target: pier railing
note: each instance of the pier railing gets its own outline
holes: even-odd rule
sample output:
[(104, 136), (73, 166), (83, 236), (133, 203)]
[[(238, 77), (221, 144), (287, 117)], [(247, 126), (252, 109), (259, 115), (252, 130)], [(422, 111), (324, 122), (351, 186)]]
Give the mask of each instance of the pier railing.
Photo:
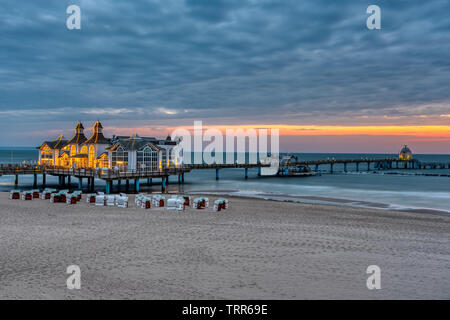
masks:
[(246, 168), (269, 167), (271, 164), (259, 163), (254, 164), (244, 163), (236, 163), (232, 164), (184, 164), (178, 167), (164, 167), (157, 170), (146, 168), (140, 168), (132, 170), (124, 168), (111, 169), (103, 168), (70, 168), (58, 166), (42, 165), (7, 164), (0, 164), (0, 174), (10, 174), (14, 175), (19, 174), (40, 174), (63, 175), (70, 175), (78, 177), (94, 177), (104, 179), (114, 179), (120, 177), (139, 177), (164, 176), (181, 174), (196, 169), (215, 169), (238, 168)]

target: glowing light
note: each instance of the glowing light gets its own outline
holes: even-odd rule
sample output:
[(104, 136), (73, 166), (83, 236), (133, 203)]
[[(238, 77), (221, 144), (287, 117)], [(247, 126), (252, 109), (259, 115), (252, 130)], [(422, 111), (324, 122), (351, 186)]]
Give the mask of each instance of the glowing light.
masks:
[[(345, 126), (339, 125), (335, 126), (321, 125), (297, 125), (275, 124), (266, 125), (266, 124), (249, 124), (244, 125), (239, 125), (203, 126), (203, 130), (212, 129), (218, 129), (224, 133), (227, 129), (241, 129), (245, 130), (252, 129), (280, 129), (280, 135), (287, 136), (312, 136), (341, 135), (350, 135), (393, 136), (410, 136), (450, 138), (450, 125), (433, 125), (415, 126), (411, 125), (399, 126), (389, 126), (385, 125), (375, 126)], [(177, 127), (189, 130), (193, 130), (193, 127)]]

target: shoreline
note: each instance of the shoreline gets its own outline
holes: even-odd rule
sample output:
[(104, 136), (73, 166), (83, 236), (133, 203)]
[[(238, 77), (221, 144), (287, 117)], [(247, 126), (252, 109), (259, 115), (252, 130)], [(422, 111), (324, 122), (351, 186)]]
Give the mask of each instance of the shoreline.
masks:
[[(365, 201), (360, 201), (342, 198), (338, 198), (315, 196), (305, 196), (285, 194), (266, 193), (262, 192), (254, 193), (253, 194), (245, 193), (245, 191), (228, 189), (229, 190), (191, 190), (184, 192), (170, 192), (166, 193), (156, 192), (141, 192), (139, 193), (156, 194), (165, 194), (169, 195), (174, 194), (199, 195), (223, 196), (247, 199), (252, 199), (273, 201), (282, 202), (289, 202), (303, 204), (312, 204), (332, 206), (339, 206), (355, 208), (382, 210), (383, 211), (404, 212), (424, 214), (429, 214), (446, 216), (450, 216), (450, 210), (447, 211), (439, 209), (429, 208), (420, 208), (401, 206), (394, 207), (397, 205)], [(4, 190), (0, 190), (0, 193), (9, 193), (9, 191)], [(126, 193), (129, 196), (138, 194), (136, 193)], [(77, 190), (77, 188), (68, 188), (71, 190)], [(118, 194), (118, 192), (114, 192), (110, 194)], [(83, 192), (84, 194), (88, 192)]]
[(312, 204), (334, 206), (338, 206), (367, 209), (372, 209), (385, 211), (417, 213), (424, 214), (433, 214), (437, 215), (450, 216), (450, 210), (448, 211), (430, 208), (418, 208), (410, 207), (394, 208), (392, 204), (388, 204), (364, 201), (359, 201), (341, 198), (324, 197), (314, 196), (303, 196), (283, 194), (256, 193), (252, 195), (246, 194), (240, 194), (241, 191), (237, 190), (223, 190), (213, 191), (192, 190), (188, 193), (197, 194), (207, 194), (215, 196), (222, 194), (227, 196), (251, 199), (257, 199), (273, 201), (298, 203), (301, 204)]

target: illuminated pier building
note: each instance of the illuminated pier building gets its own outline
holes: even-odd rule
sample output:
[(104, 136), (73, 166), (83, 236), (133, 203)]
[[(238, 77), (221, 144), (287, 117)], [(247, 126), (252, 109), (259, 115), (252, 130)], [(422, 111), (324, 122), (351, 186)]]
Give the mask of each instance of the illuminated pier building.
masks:
[(43, 165), (56, 166), (70, 168), (103, 168), (127, 170), (132, 170), (143, 169), (153, 171), (157, 171), (165, 168), (176, 167), (182, 160), (173, 156), (172, 150), (178, 145), (178, 141), (173, 141), (169, 135), (165, 140), (160, 140), (153, 137), (141, 137), (136, 134), (129, 136), (114, 136), (111, 138), (107, 138), (103, 135), (101, 122), (97, 121), (93, 126), (91, 138), (87, 138), (84, 133), (84, 128), (81, 122), (77, 123), (74, 136), (69, 140), (64, 139), (62, 135), (55, 140), (43, 142), (39, 148), (39, 164)]
[(406, 145), (404, 145), (404, 146), (401, 150), (399, 154), (399, 159), (404, 160), (408, 160), (406, 161), (412, 160), (413, 157), (412, 152), (408, 146)]

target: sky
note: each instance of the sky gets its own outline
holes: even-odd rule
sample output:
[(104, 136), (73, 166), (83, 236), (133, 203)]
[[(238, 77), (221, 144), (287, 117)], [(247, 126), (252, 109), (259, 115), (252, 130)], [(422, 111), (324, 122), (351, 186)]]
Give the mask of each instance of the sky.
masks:
[[(0, 146), (38, 146), (42, 140), (52, 140), (62, 133), (69, 138), (77, 121), (83, 121), (88, 137), (94, 121), (101, 120), (107, 135), (138, 133), (142, 135), (165, 136), (175, 128), (192, 127), (194, 121), (202, 120), (205, 127), (280, 128), (282, 151), (311, 152), (396, 152), (406, 143), (417, 153), (450, 153), (450, 0), (414, 0), (304, 0), (105, 0), (1, 0), (0, 5)], [(381, 7), (381, 30), (370, 30), (366, 28), (367, 7), (373, 3)], [(68, 30), (66, 8), (73, 4), (81, 7), (81, 30)]]

